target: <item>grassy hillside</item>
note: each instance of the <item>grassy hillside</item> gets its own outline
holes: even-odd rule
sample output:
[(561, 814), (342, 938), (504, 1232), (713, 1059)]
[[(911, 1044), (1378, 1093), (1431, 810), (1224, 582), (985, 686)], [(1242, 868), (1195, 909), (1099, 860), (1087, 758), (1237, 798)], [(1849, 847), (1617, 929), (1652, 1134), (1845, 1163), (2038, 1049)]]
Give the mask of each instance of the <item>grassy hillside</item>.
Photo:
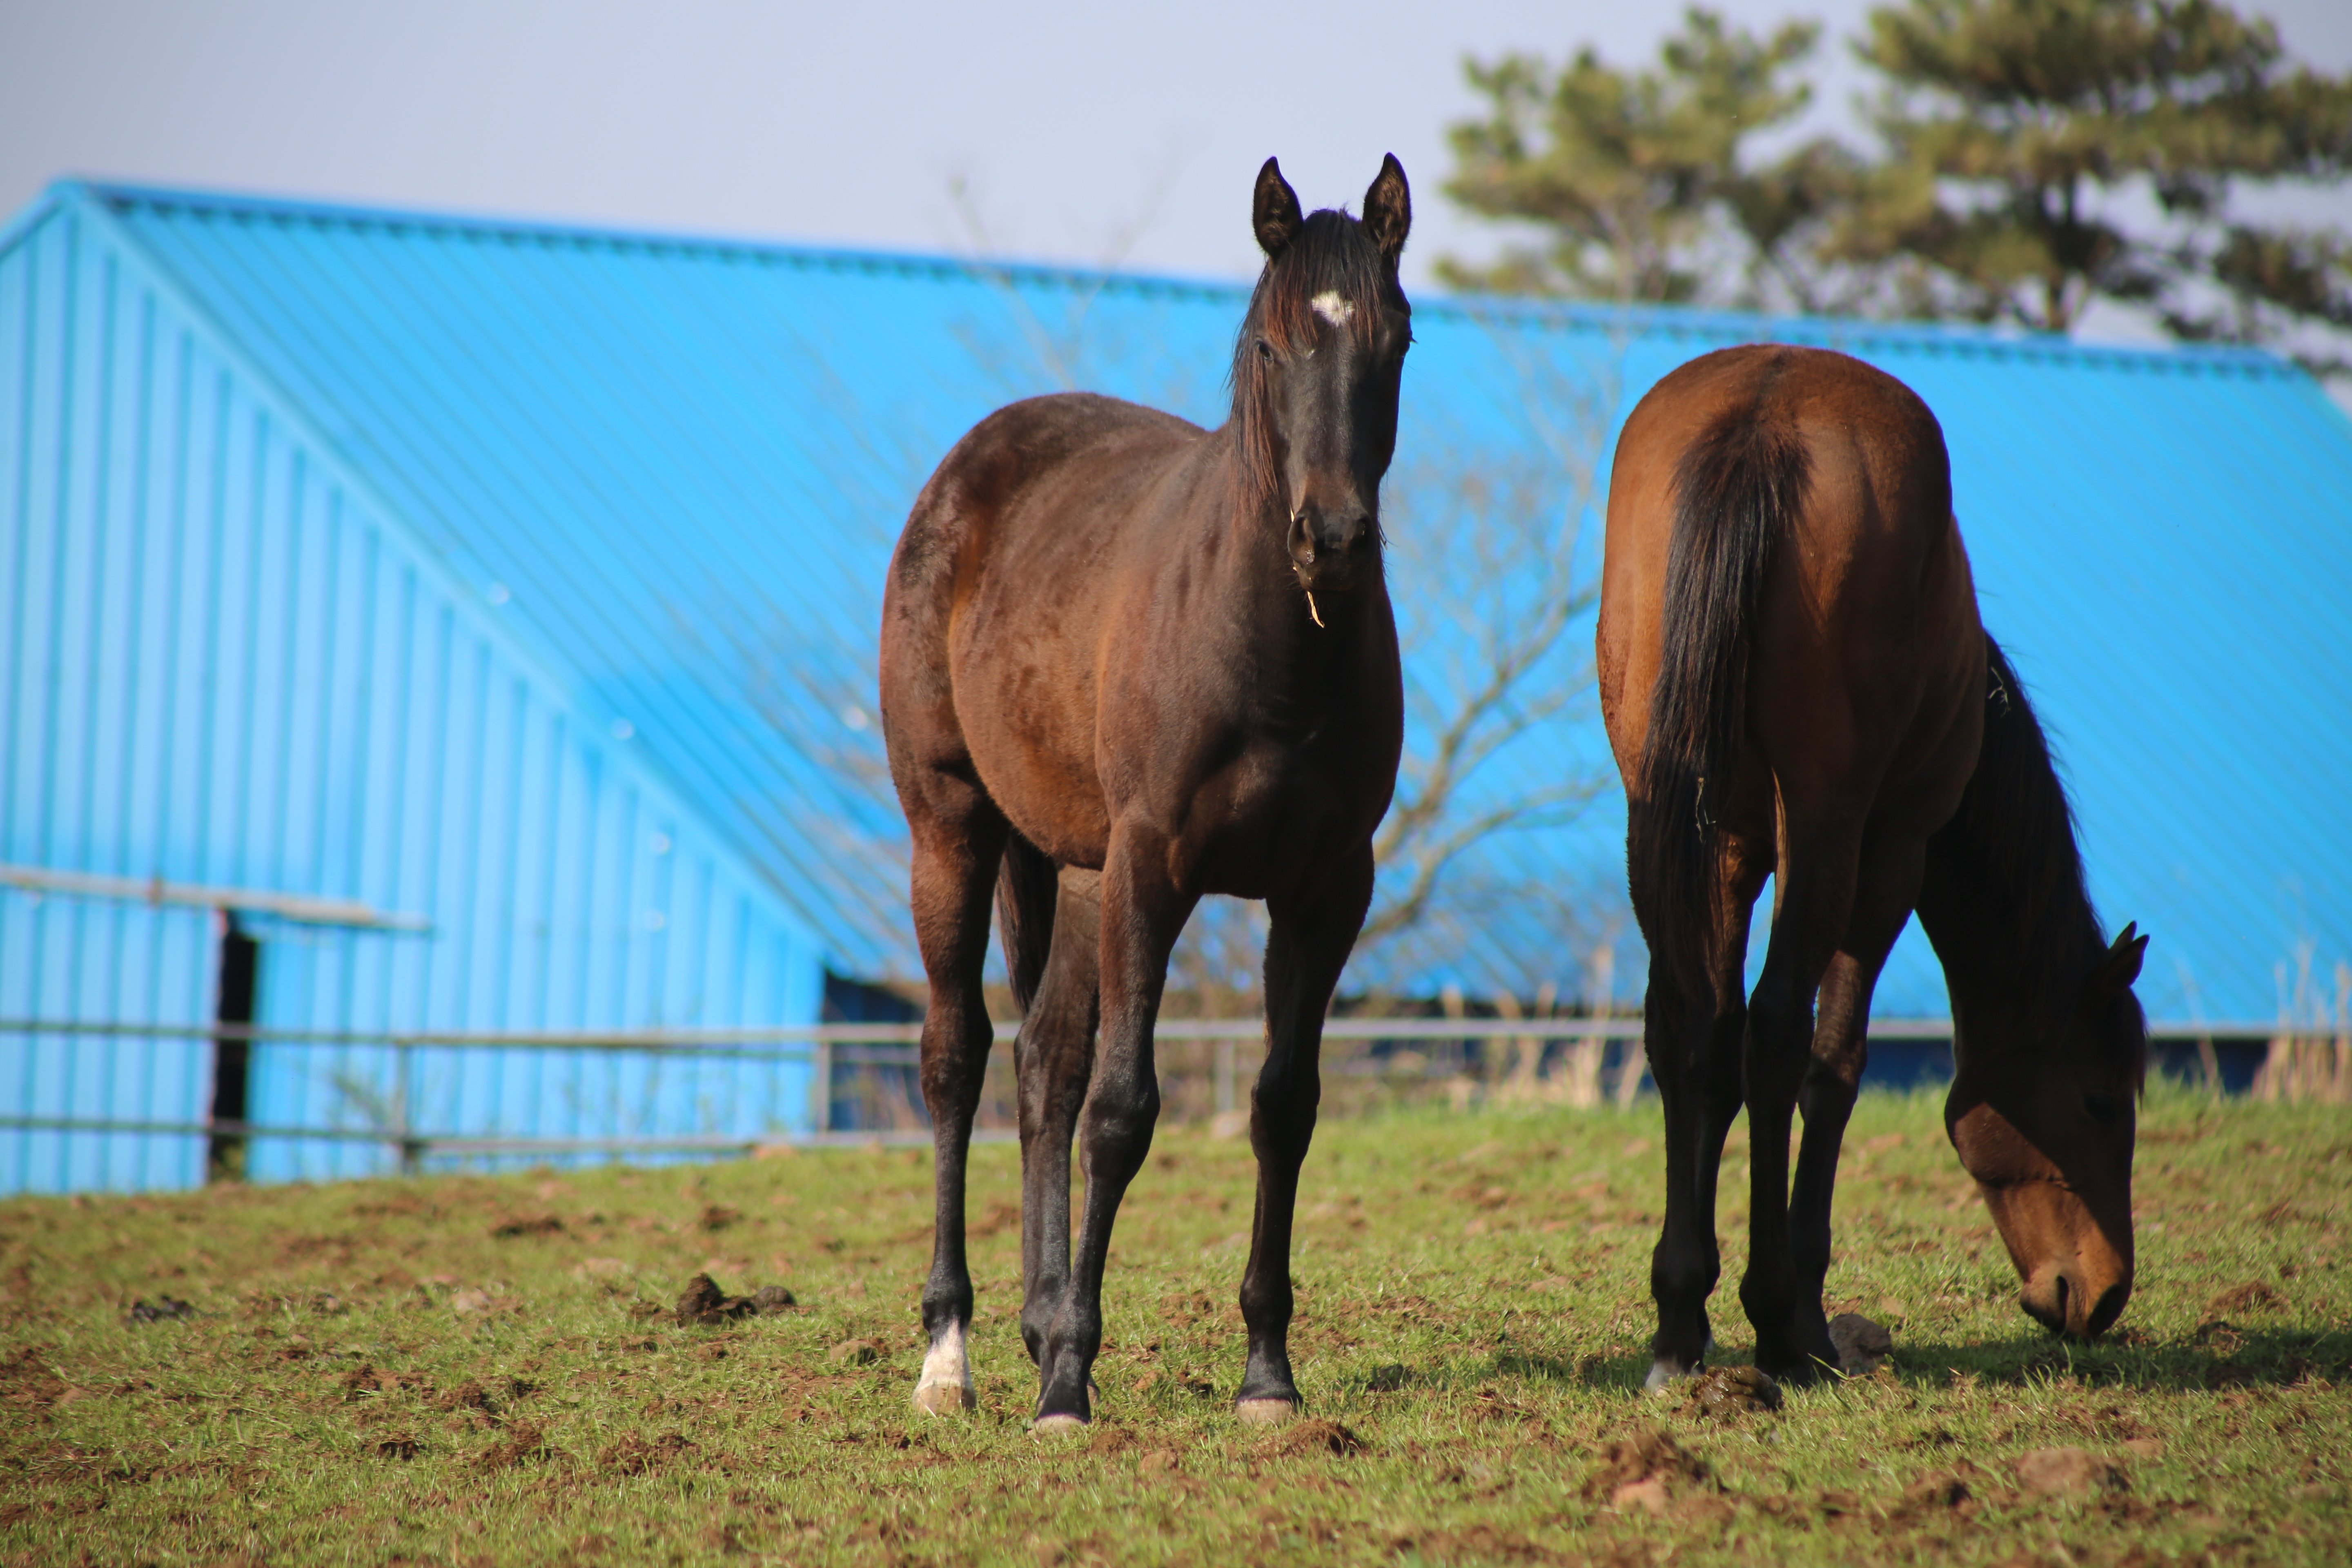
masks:
[[(1372, 1562), (2341, 1563), (2352, 1552), (2352, 1125), (2339, 1110), (2228, 1104), (2168, 1091), (2147, 1105), (2139, 1171), (2140, 1284), (2118, 1333), (2090, 1350), (2049, 1341), (2014, 1308), (2014, 1275), (1943, 1139), (1935, 1100), (1866, 1095), (1849, 1138), (1831, 1298), (1893, 1326), (1895, 1360), (1875, 1376), (1790, 1394), (1781, 1412), (1708, 1419), (1641, 1393), (1659, 1184), (1656, 1110), (1422, 1114), (1326, 1125), (1307, 1169), (1294, 1344), (1311, 1419), (1269, 1435), (1237, 1428), (1225, 1410), (1242, 1363), (1236, 1291), (1251, 1203), (1246, 1142), (1164, 1132), (1129, 1203), (1114, 1247), (1097, 1428), (1071, 1440), (1026, 1434), (1034, 1382), (1017, 1337), (1016, 1151), (998, 1144), (974, 1153), (981, 1411), (959, 1421), (921, 1418), (908, 1405), (920, 1351), (916, 1303), (929, 1248), (928, 1152), (836, 1150), (736, 1164), (0, 1203), (0, 1563), (697, 1562), (749, 1554), (793, 1563)], [(732, 1291), (782, 1283), (799, 1307), (714, 1328), (681, 1328), (662, 1313), (698, 1268)], [(1729, 1201), (1717, 1331), (1736, 1363), (1750, 1340), (1734, 1299), (1745, 1204)], [(191, 1303), (186, 1320), (130, 1321), (134, 1301)], [(1727, 1163), (1727, 1189), (1744, 1192), (1743, 1125)]]

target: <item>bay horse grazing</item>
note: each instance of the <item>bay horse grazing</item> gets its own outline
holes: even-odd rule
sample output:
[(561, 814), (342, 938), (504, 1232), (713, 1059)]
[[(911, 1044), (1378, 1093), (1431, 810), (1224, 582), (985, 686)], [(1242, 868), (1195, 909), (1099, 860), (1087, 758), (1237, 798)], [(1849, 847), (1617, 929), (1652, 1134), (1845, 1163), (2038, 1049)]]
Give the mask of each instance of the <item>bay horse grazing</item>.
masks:
[[(1023, 1159), (1024, 1340), (1040, 1372), (1039, 1429), (1089, 1421), (1103, 1272), (1116, 1210), (1148, 1152), (1159, 1107), (1152, 1034), (1171, 949), (1198, 899), (1210, 891), (1265, 900), (1272, 927), (1265, 957), (1266, 1059), (1251, 1098), (1258, 1199), (1240, 1298), (1249, 1344), (1235, 1410), (1244, 1420), (1281, 1419), (1299, 1404), (1286, 1347), (1293, 1300), (1288, 1264), (1297, 1183), (1317, 1115), (1321, 1021), (1371, 897), (1371, 837), (1391, 796), (1403, 731), (1399, 648), (1382, 571), (1378, 491), (1393, 449), (1411, 314), (1397, 273), (1411, 219), (1407, 180), (1392, 156), (1365, 194), (1362, 219), (1328, 209), (1307, 216), (1271, 158), (1255, 185), (1254, 232), (1266, 258), (1234, 353), (1232, 418), (1214, 432), (1134, 405), (1082, 394), (1038, 397), (998, 410), (961, 439), (919, 496), (889, 567), (880, 656), (882, 712), (890, 767), (912, 835), (912, 911), (931, 994), (920, 1045), (922, 1089), (935, 1127), (936, 1247), (921, 1310), (930, 1342), (914, 1403), (935, 1414), (974, 1405), (964, 1223), (966, 1150), (992, 1036), (981, 984), (992, 889), (1023, 1025), (1015, 1047)], [(1074, 1131), (1080, 1138), (1086, 1196), (1072, 1258), (1068, 1169)]]
[[(1837, 1152), (1862, 1073), (1871, 994), (1889, 950), (1915, 908), (1944, 966), (1954, 1014), (1956, 1076), (1945, 1110), (1948, 1136), (1986, 1200), (2021, 1278), (2024, 1310), (2055, 1331), (2093, 1337), (2117, 1319), (2132, 1286), (2130, 1173), (2147, 1026), (2132, 990), (2147, 941), (2130, 927), (2106, 943), (2087, 897), (2068, 805), (2022, 686), (1980, 624), (1939, 426), (1907, 386), (1857, 360), (1825, 350), (1757, 344), (1706, 354), (1667, 375), (1632, 414), (1618, 447), (1608, 510), (1598, 662), (1605, 722), (1629, 798), (1628, 874), (1651, 958), (1643, 1039), (1667, 1121), (1666, 1213), (1651, 1274), (1659, 1312), (1651, 1386), (1696, 1369), (1711, 1344), (1705, 1305), (1719, 1274), (1713, 1212), (1723, 1141), (1744, 1100), (1752, 1130), (1751, 1257), (1739, 1291), (1763, 1371), (1801, 1383), (1835, 1365), (1822, 1306)], [(1767, 876), (1778, 873), (1767, 957), (1752, 1001), (1741, 996), (1750, 910)], [(1790, 1115), (1801, 1104), (1804, 1136), (1790, 1185)]]

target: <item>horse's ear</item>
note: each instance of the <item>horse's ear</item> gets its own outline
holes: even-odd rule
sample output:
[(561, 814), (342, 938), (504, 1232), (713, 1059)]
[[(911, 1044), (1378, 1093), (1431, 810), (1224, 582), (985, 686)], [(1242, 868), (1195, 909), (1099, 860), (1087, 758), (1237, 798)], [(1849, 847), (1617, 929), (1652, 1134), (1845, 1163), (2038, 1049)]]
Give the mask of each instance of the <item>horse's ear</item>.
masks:
[(2147, 935), (2137, 934), (2137, 921), (2128, 924), (2116, 939), (2104, 959), (2100, 977), (2101, 983), (2109, 992), (2120, 992), (2135, 983), (2141, 972), (2144, 956), (2149, 939)]
[(1391, 267), (1396, 267), (1410, 229), (1412, 220), (1410, 189), (1402, 165), (1392, 153), (1385, 156), (1381, 169), (1364, 196), (1362, 223), (1369, 235)]
[(1298, 197), (1279, 171), (1277, 159), (1269, 156), (1258, 174), (1254, 197), (1253, 223), (1255, 238), (1269, 259), (1278, 257), (1296, 238), (1303, 221)]

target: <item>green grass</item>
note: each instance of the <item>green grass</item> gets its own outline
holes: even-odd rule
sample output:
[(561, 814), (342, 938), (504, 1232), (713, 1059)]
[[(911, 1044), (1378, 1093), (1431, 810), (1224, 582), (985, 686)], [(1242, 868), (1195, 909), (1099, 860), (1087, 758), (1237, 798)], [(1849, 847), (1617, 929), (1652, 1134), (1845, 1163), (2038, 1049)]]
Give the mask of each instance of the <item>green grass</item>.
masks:
[[(696, 1562), (748, 1554), (799, 1563), (1366, 1562), (2342, 1562), (2352, 1558), (2352, 1285), (2342, 1262), (2352, 1187), (2352, 1124), (2339, 1109), (2217, 1104), (2175, 1089), (2147, 1102), (2138, 1173), (2140, 1284), (2118, 1334), (2089, 1350), (2050, 1342), (2016, 1310), (2012, 1271), (1943, 1139), (1934, 1100), (1866, 1096), (1851, 1129), (1830, 1298), (1893, 1325), (1896, 1360), (1874, 1377), (1791, 1394), (1782, 1412), (1709, 1424), (1641, 1393), (1660, 1155), (1655, 1106), (1631, 1111), (1419, 1112), (1325, 1126), (1308, 1164), (1297, 1258), (1299, 1379), (1322, 1425), (1244, 1431), (1226, 1413), (1243, 1352), (1235, 1293), (1251, 1202), (1246, 1143), (1167, 1130), (1129, 1201), (1113, 1251), (1097, 1429), (1082, 1439), (1034, 1439), (1024, 1431), (1034, 1384), (1018, 1341), (1014, 1150), (974, 1152), (980, 1412), (935, 1421), (909, 1408), (929, 1234), (927, 1152), (853, 1149), (715, 1166), (431, 1179), (0, 1204), (0, 1563)], [(712, 1331), (646, 1316), (708, 1263), (730, 1290), (787, 1283), (802, 1308)], [(2053, 1497), (2020, 1486), (2019, 1457), (2074, 1446), (2115, 1461), (2120, 1485)], [(1750, 1341), (1733, 1296), (1745, 1215), (1728, 1202), (1716, 1328), (1737, 1362)], [(201, 1310), (187, 1322), (126, 1323), (132, 1300), (172, 1294)], [(1615, 1487), (1646, 1467), (1665, 1474), (1662, 1515)], [(1685, 1458), (1627, 1458), (1658, 1431)], [(874, 1341), (876, 1362), (834, 1357), (849, 1340)]]

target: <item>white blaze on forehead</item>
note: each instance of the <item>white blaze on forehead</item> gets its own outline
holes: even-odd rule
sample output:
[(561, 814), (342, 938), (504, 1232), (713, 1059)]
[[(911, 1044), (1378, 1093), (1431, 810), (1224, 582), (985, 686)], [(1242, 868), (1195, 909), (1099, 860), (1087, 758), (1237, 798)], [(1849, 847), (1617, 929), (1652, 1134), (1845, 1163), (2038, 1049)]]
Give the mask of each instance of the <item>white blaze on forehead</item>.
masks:
[(1356, 310), (1354, 305), (1335, 290), (1327, 290), (1313, 297), (1309, 304), (1315, 314), (1335, 326), (1347, 326)]

